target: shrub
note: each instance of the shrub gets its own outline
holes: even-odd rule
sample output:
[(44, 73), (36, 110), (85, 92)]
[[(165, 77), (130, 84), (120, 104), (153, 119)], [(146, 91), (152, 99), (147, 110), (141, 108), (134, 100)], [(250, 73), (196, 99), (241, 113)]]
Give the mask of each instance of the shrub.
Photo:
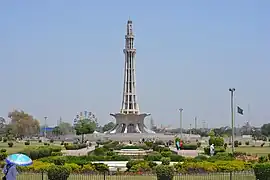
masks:
[(51, 146), (53, 147), (45, 146), (41, 146), (39, 147), (31, 148), (27, 148), (22, 151), (21, 153), (28, 155), (32, 160), (38, 159), (40, 158), (47, 157), (52, 155), (52, 152), (59, 152), (61, 151), (61, 147), (57, 147)]
[(209, 141), (209, 145), (215, 144), (213, 145), (217, 146), (223, 146), (224, 144), (224, 139), (221, 137), (216, 137), (212, 136), (214, 137), (210, 137)]
[(170, 158), (164, 157), (160, 159), (162, 160), (161, 161), (163, 165), (170, 165)]
[(264, 156), (260, 156), (258, 161), (259, 163), (263, 163), (268, 161), (268, 157)]
[(133, 165), (138, 164), (141, 162), (144, 162), (141, 160), (130, 160), (132, 161), (128, 161), (126, 165), (127, 171), (129, 171)]
[[(217, 155), (215, 154), (220, 153), (225, 152), (225, 148), (223, 147), (215, 147), (215, 151), (214, 155)], [(205, 147), (204, 149), (204, 153), (208, 155), (210, 155), (210, 147)]]
[(171, 154), (169, 158), (170, 158), (172, 162), (183, 162), (185, 159), (186, 158), (180, 155), (175, 154)]
[(152, 169), (157, 166), (157, 163), (156, 163), (152, 161), (151, 161), (147, 163), (149, 164), (149, 165), (151, 169)]
[(45, 146), (49, 146), (50, 144), (45, 142), (44, 144)]
[(30, 145), (30, 141), (29, 140), (25, 142), (25, 145)]
[(215, 155), (210, 157), (209, 159), (208, 157), (208, 161), (212, 162), (221, 161), (230, 161), (234, 160), (234, 158), (232, 154), (230, 153), (222, 152), (224, 153), (219, 153)]
[(108, 172), (109, 170), (109, 166), (106, 164), (100, 163), (96, 163), (94, 164), (93, 164), (96, 170), (100, 172)]
[(65, 165), (66, 160), (65, 157), (56, 157), (53, 159), (53, 163), (56, 165)]
[(51, 156), (62, 156), (64, 154), (61, 152), (52, 152)]
[(248, 146), (249, 145), (249, 141), (246, 141), (245, 144), (246, 145)]
[(163, 157), (170, 157), (172, 153), (171, 151), (162, 151), (161, 154)]
[(148, 146), (150, 149), (153, 145), (153, 142), (149, 142), (148, 141), (144, 142), (146, 146)]
[(270, 176), (270, 163), (257, 163), (259, 164), (255, 164), (253, 168), (255, 173), (256, 179), (263, 180), (268, 180)]
[(151, 169), (148, 162), (144, 161), (141, 161), (143, 162), (139, 162), (138, 164), (133, 165), (130, 169), (131, 172), (147, 172), (151, 171)]
[(42, 143), (42, 140), (37, 141), (40, 143)]
[(4, 142), (7, 142), (8, 139), (5, 137), (1, 140)]
[(239, 144), (237, 140), (235, 140), (234, 143), (234, 147), (238, 147)]
[(198, 148), (201, 147), (201, 142), (197, 142), (197, 146)]
[(185, 150), (196, 150), (197, 149), (197, 145), (195, 144), (183, 144), (182, 148), (180, 149)]
[(165, 165), (159, 165), (155, 168), (156, 170), (157, 180), (173, 180), (174, 174), (174, 170), (173, 166)]
[(65, 146), (66, 150), (76, 150), (85, 148), (88, 146), (85, 144), (69, 144), (71, 145), (67, 145)]
[(14, 143), (13, 145), (13, 142), (8, 142), (8, 146), (11, 147), (13, 147)]
[(241, 152), (237, 151), (233, 153), (234, 157), (242, 156), (246, 156), (248, 154), (245, 152)]
[(159, 153), (155, 153), (157, 154), (150, 154), (145, 156), (144, 159), (144, 160), (149, 161), (160, 161), (160, 160), (162, 157), (163, 156)]
[(223, 145), (224, 149), (227, 149), (228, 144), (226, 143), (224, 143), (224, 147)]
[(232, 161), (223, 161), (209, 162), (205, 161), (199, 162), (190, 162), (178, 163), (174, 165), (175, 168), (177, 172), (182, 173), (202, 173), (221, 172), (230, 172), (237, 171), (250, 170), (250, 166), (248, 166), (245, 162), (241, 161), (234, 160)]
[(195, 157), (194, 160), (194, 161), (198, 162), (202, 161), (206, 161), (208, 158), (208, 157), (203, 155), (199, 155)]
[(48, 180), (67, 180), (70, 174), (71, 170), (71, 168), (67, 166), (63, 166), (55, 165), (48, 168)]
[(102, 147), (98, 148), (97, 147), (94, 151), (94, 154), (97, 156), (102, 156), (106, 155), (106, 154), (108, 150)]
[(241, 140), (240, 142), (239, 140), (238, 145), (241, 146), (242, 144)]
[(266, 144), (264, 143), (262, 143), (261, 146), (262, 147)]
[(55, 141), (52, 139), (50, 139), (50, 143), (53, 143)]
[(60, 145), (64, 145), (65, 142), (63, 141), (62, 140)]
[(5, 149), (1, 149), (0, 152), (3, 153), (8, 151)]
[(5, 160), (8, 155), (6, 152), (0, 152), (0, 161), (1, 161)]
[(109, 151), (105, 154), (108, 156), (113, 156), (118, 155), (116, 153), (112, 151)]
[[(103, 148), (110, 150), (108, 149), (113, 149), (117, 147), (119, 147), (119, 142), (118, 141), (114, 141), (107, 144), (105, 144), (104, 143)], [(122, 147), (121, 144), (120, 146)]]

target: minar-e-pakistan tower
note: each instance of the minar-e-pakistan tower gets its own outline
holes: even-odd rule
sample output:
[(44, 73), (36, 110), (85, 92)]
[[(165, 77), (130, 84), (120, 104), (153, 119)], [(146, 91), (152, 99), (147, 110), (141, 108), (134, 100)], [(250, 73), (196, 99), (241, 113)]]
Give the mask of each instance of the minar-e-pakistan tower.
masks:
[(145, 117), (151, 114), (144, 113), (140, 114), (139, 107), (137, 100), (136, 91), (136, 81), (135, 60), (136, 50), (134, 47), (134, 38), (132, 21), (128, 19), (127, 26), (127, 32), (125, 36), (125, 49), (123, 50), (125, 57), (124, 79), (123, 92), (122, 106), (120, 112), (121, 113), (109, 114), (116, 119), (116, 126), (111, 130), (107, 133), (115, 134), (113, 133), (155, 133), (150, 130), (144, 125), (144, 121)]

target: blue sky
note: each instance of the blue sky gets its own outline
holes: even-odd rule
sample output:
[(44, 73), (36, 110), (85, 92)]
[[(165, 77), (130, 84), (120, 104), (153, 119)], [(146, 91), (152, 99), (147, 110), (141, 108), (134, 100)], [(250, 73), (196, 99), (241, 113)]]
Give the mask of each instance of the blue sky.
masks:
[[(32, 114), (44, 124), (43, 117), (48, 116), (48, 125), (55, 125), (60, 116), (63, 120), (71, 122), (78, 112), (86, 110), (94, 112), (102, 125), (114, 119), (108, 113), (119, 112), (121, 103), (124, 59), (123, 53), (126, 24), (129, 17), (133, 20), (136, 37), (135, 44), (137, 51), (136, 63), (137, 69), (137, 87), (138, 99), (141, 111), (151, 113), (156, 124), (170, 125), (174, 127), (179, 127), (179, 108), (183, 108), (184, 126), (194, 125), (194, 117), (198, 116), (198, 126), (202, 126), (202, 120), (206, 121), (209, 127), (230, 124), (230, 96), (228, 88), (232, 87), (236, 88), (236, 103), (244, 109), (245, 116), (236, 116), (236, 124), (243, 124), (248, 118), (254, 126), (269, 122), (270, 92), (269, 80), (270, 76), (270, 26), (269, 22), (270, 14), (270, 1), (266, 0), (230, 0), (224, 1), (208, 0), (198, 1), (192, 0), (188, 1), (174, 0), (163, 1), (159, 0), (137, 1), (104, 0), (94, 1), (49, 0), (45, 1), (25, 0), (0, 1), (0, 79), (1, 85), (0, 102), (0, 116), (6, 117), (8, 112), (14, 109), (21, 109)], [(250, 112), (248, 117), (247, 109), (250, 103)]]

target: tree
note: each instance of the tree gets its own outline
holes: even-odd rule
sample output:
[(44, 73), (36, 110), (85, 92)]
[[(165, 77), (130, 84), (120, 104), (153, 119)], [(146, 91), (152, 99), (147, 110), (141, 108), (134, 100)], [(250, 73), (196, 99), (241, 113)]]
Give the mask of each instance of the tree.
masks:
[(62, 135), (62, 131), (61, 133), (60, 128), (61, 127), (58, 126), (54, 127), (54, 128), (52, 132), (55, 136), (57, 136)]
[(261, 133), (265, 136), (269, 137), (270, 135), (270, 123), (266, 124), (262, 124), (264, 125), (261, 127)]
[(208, 136), (213, 137), (215, 136), (215, 133), (213, 129), (212, 128), (208, 134)]
[(6, 130), (6, 122), (4, 118), (2, 117), (0, 117), (0, 134), (5, 134)]
[(115, 127), (115, 123), (111, 122), (108, 123), (103, 126), (103, 132), (104, 132), (108, 131)]
[(71, 124), (66, 122), (60, 122), (59, 127), (58, 125), (59, 129), (60, 133), (61, 131), (61, 135), (65, 135), (70, 134), (73, 132), (73, 129)]
[(10, 126), (16, 137), (21, 137), (37, 135), (39, 133), (40, 129), (40, 125), (38, 120), (37, 120), (32, 116), (28, 114), (23, 111), (14, 110), (14, 111), (9, 113), (8, 116), (11, 120)]
[(92, 134), (95, 130), (97, 125), (95, 121), (91, 119), (83, 119), (79, 120), (75, 126), (76, 135), (82, 135), (82, 142), (84, 142), (84, 135), (87, 134)]

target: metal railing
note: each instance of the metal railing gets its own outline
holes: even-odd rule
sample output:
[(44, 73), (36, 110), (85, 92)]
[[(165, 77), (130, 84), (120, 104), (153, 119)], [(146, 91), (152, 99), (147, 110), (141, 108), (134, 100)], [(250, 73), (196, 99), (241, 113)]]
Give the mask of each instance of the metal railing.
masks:
[[(157, 180), (157, 178), (155, 174), (136, 173), (131, 173), (101, 173), (99, 174), (70, 174), (70, 175), (67, 179), (67, 180), (153, 180)], [(216, 173), (184, 174), (175, 174), (174, 179), (175, 180), (255, 180), (255, 176), (253, 172), (251, 171), (245, 172), (247, 171), (243, 172), (236, 172), (220, 173)], [(48, 180), (48, 177), (46, 173), (21, 173), (17, 176), (17, 180)], [(66, 180), (64, 177), (63, 179), (58, 179), (61, 180)]]

